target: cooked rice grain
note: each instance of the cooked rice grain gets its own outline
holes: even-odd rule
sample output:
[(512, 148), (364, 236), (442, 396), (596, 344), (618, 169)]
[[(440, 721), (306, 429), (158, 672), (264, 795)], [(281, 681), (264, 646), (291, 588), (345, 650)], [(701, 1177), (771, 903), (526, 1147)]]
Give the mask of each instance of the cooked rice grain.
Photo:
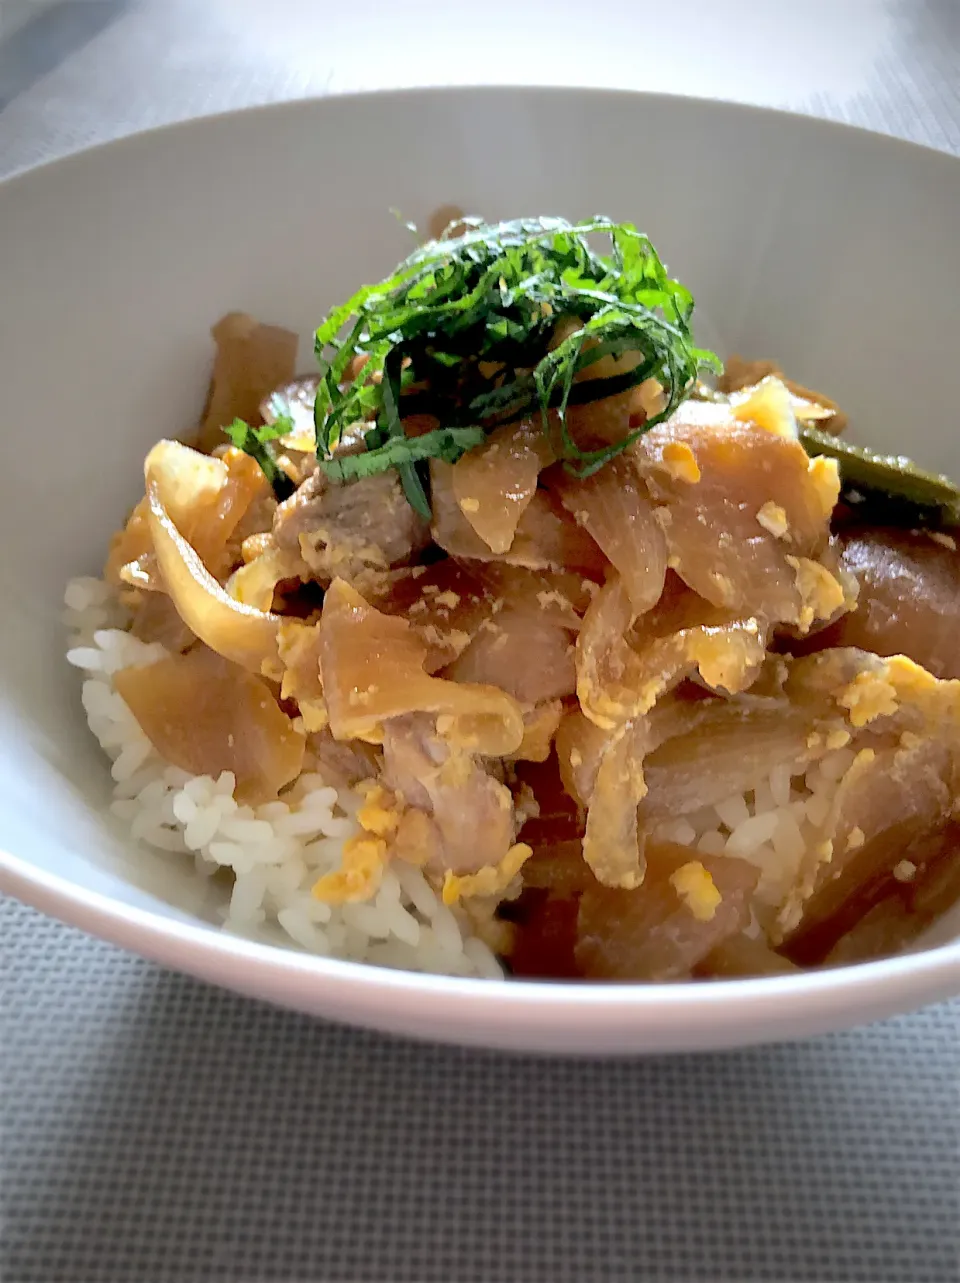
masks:
[(224, 929), (274, 942), (279, 938), (313, 954), (345, 957), (387, 967), (502, 979), (502, 968), (486, 944), (470, 934), (467, 922), (443, 905), (419, 869), (401, 863), (387, 868), (376, 897), (368, 903), (334, 906), (315, 900), (310, 890), (319, 877), (339, 867), (344, 841), (358, 831), (355, 814), (362, 800), (349, 790), (341, 794), (316, 773), (303, 773), (277, 800), (252, 808), (235, 801), (233, 775), (193, 776), (161, 759), (112, 685), (113, 674), (125, 667), (153, 663), (167, 654), (162, 646), (141, 642), (124, 630), (127, 620), (110, 585), (94, 578), (77, 578), (66, 587), (64, 621), (71, 635), (66, 659), (84, 673), (81, 698), (90, 728), (110, 760), (114, 786), (111, 813), (128, 827), (131, 838), (185, 860), (192, 857), (198, 874), (208, 877), (222, 868), (234, 873), (233, 887), (219, 909)]

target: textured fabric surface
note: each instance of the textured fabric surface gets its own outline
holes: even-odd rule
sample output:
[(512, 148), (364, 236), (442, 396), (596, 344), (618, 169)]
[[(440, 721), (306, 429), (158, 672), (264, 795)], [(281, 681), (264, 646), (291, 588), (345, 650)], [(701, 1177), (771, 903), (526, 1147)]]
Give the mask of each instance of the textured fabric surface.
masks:
[(180, 1283), (187, 1280), (436, 1280), (564, 1283), (568, 1280), (792, 1280), (861, 1283), (954, 1283), (959, 1258), (956, 1005), (816, 1042), (719, 1055), (599, 1062), (530, 1059), (429, 1047), (367, 1035), (263, 1007), (135, 960), (7, 902), (0, 927), (4, 944), (5, 1283)]
[[(791, 1283), (955, 1283), (960, 1276), (960, 1003), (811, 1043), (720, 1055), (595, 1063), (517, 1058), (402, 1043), (275, 1011), (162, 970), (5, 901), (0, 901), (0, 1272), (3, 1283), (193, 1283), (200, 1280), (455, 1280), (459, 1283), (564, 1283), (569, 1279)], [(24, 0), (0, 6), (0, 93), (0, 174), (130, 130), (254, 102), (389, 85), (498, 80), (639, 86), (789, 106), (960, 152), (960, 4), (955, 0), (808, 0), (804, 5), (687, 0), (682, 40), (664, 42), (654, 60), (643, 54), (658, 5), (603, 0), (588, 28), (570, 0), (542, 6), (490, 0), (466, 39), (458, 6), (410, 0), (399, 23), (396, 6), (373, 0), (360, 10), (302, 0)]]

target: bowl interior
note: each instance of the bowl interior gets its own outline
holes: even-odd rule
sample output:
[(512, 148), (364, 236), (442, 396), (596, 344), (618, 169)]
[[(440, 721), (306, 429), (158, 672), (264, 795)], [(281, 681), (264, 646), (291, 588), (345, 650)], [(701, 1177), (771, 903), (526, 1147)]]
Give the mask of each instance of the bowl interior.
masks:
[(302, 332), (301, 366), (311, 368), (310, 332), (329, 306), (391, 267), (411, 242), (389, 207), (423, 225), (434, 208), (451, 201), (492, 218), (546, 212), (578, 217), (603, 212), (641, 225), (697, 298), (698, 338), (721, 351), (778, 357), (794, 379), (826, 390), (849, 412), (860, 438), (889, 451), (908, 451), (926, 465), (960, 474), (960, 439), (955, 430), (955, 293), (960, 279), (960, 165), (943, 156), (883, 138), (763, 111), (656, 97), (581, 92), (496, 90), (389, 95), (308, 103), (195, 122), (88, 152), (0, 185), (5, 284), (0, 312), (0, 408), (5, 442), (0, 513), (5, 620), (0, 641), (0, 848), (118, 902), (189, 920), (206, 911), (205, 894), (185, 862), (137, 851), (99, 810), (109, 796), (109, 774), (81, 714), (78, 676), (63, 662), (62, 592), (70, 575), (99, 572), (109, 535), (141, 492), (143, 454), (154, 439), (190, 428), (202, 405), (211, 354), (208, 326), (225, 311), (239, 308)]

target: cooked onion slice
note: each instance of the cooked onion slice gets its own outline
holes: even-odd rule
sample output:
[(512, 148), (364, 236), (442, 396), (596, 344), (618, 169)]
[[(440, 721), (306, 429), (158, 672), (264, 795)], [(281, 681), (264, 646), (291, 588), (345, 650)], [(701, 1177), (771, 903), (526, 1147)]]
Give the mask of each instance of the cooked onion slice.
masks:
[(672, 576), (660, 604), (633, 628), (633, 608), (622, 581), (614, 574), (595, 598), (586, 615), (577, 642), (577, 692), (584, 714), (600, 727), (609, 730), (652, 709), (659, 699), (686, 677), (697, 675), (704, 686), (730, 695), (748, 688), (759, 672), (765, 656), (766, 626), (755, 618), (736, 619), (689, 592)]
[(540, 470), (553, 461), (553, 453), (537, 421), (525, 420), (496, 429), (480, 447), (467, 453), (452, 467), (452, 486), (460, 511), (473, 529), (495, 554), (506, 553), (512, 545), (520, 519), (536, 490)]
[(646, 792), (642, 763), (648, 744), (647, 728), (643, 721), (627, 724), (607, 747), (600, 761), (587, 815), (582, 854), (599, 882), (606, 886), (627, 889), (636, 888), (643, 882), (646, 864), (638, 839), (637, 809)]
[(114, 676), (115, 687), (132, 711), (145, 734), (164, 759), (192, 774), (217, 776), (224, 771), (234, 772), (238, 797), (252, 804), (275, 797), (280, 789), (300, 775), (306, 739), (281, 710), (267, 683), (204, 647), (196, 647), (184, 655), (171, 656), (150, 665), (123, 669)]
[(844, 588), (815, 559), (827, 543), (830, 518), (840, 490), (836, 466), (831, 460), (810, 459), (797, 440), (736, 419), (727, 407), (688, 401), (668, 421), (656, 427), (638, 441), (634, 458), (657, 504), (668, 548), (668, 564), (702, 598), (735, 614), (753, 615), (798, 626), (806, 632), (816, 620), (829, 618), (844, 602)]
[(663, 590), (667, 555), (663, 531), (654, 516), (654, 507), (630, 459), (619, 456), (589, 478), (580, 481), (559, 469), (550, 484), (556, 488), (564, 505), (578, 523), (587, 530), (620, 575), (635, 614), (640, 615), (656, 604)]
[(482, 561), (500, 561), (537, 570), (577, 570), (588, 575), (602, 576), (606, 563), (605, 557), (588, 532), (578, 527), (565, 511), (542, 490), (535, 491), (524, 508), (517, 523), (515, 535), (506, 551), (496, 554), (468, 521), (457, 499), (453, 476), (455, 465), (432, 459), (430, 466), (433, 517), (431, 532), (434, 541), (450, 555)]
[(145, 468), (150, 531), (165, 585), (187, 627), (218, 654), (254, 673), (275, 672), (277, 661), (277, 636), (282, 617), (243, 604), (233, 599), (206, 568), (197, 552), (177, 528), (166, 505), (176, 478), (165, 467), (169, 442), (161, 442), (147, 457)]
[(410, 712), (427, 711), (449, 719), (448, 734), (482, 755), (499, 756), (513, 753), (522, 742), (524, 731), (523, 715), (516, 701), (497, 687), (461, 683), (428, 676), (424, 670), (427, 648), (406, 620), (379, 613), (344, 580), (335, 579), (326, 593), (320, 627), (320, 651), (324, 690), (332, 732), (337, 739), (380, 739), (384, 721)]
[(203, 450), (211, 450), (223, 441), (223, 427), (238, 417), (254, 424), (259, 422), (261, 400), (273, 389), (293, 378), (299, 337), (295, 333), (278, 327), (260, 324), (250, 315), (235, 312), (225, 315), (211, 330), (217, 347), (207, 405), (199, 432), (198, 443)]

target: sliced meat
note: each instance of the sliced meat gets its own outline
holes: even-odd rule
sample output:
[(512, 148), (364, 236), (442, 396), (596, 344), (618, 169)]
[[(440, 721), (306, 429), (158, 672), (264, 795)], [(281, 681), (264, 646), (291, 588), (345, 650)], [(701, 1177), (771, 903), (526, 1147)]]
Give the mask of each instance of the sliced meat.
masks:
[(697, 855), (685, 848), (666, 843), (651, 845), (647, 855), (647, 874), (641, 887), (626, 891), (589, 884), (580, 897), (575, 952), (579, 973), (588, 979), (664, 981), (685, 978), (718, 944), (742, 931), (749, 921), (750, 898), (759, 876), (756, 869), (738, 858)]
[(184, 623), (170, 597), (165, 592), (135, 592), (130, 605), (132, 620), (130, 632), (140, 640), (149, 643), (159, 643), (172, 652), (183, 652), (197, 639)]
[(465, 650), (441, 675), (453, 680), (498, 686), (523, 704), (531, 705), (573, 694), (576, 689), (575, 648), (571, 632), (536, 610), (506, 607), (495, 616), (486, 620)]
[(390, 471), (345, 484), (331, 483), (319, 468), (278, 508), (273, 527), (274, 540), (281, 549), (300, 554), (316, 577), (323, 581), (338, 576), (348, 579), (363, 569), (385, 569), (407, 563), (429, 544), (429, 528), (405, 499), (397, 473)]
[(381, 592), (371, 598), (372, 604), (385, 614), (400, 616), (409, 621), (413, 630), (427, 648), (424, 670), (433, 673), (455, 660), (468, 646), (484, 623), (494, 613), (496, 598), (495, 591), (469, 568), (449, 557), (428, 566), (421, 565), (398, 570), (385, 577)]
[(482, 868), (499, 864), (515, 841), (515, 818), (510, 790), (487, 771), (476, 756), (447, 742), (436, 733), (434, 718), (422, 713), (394, 718), (384, 726), (382, 784), (400, 794), (406, 803), (429, 816), (439, 841), (429, 855), (428, 867), (437, 875), (449, 872), (459, 875), (475, 873)]
[(843, 535), (842, 566), (857, 578), (860, 588), (857, 610), (843, 616), (821, 641), (828, 645), (855, 646), (886, 657), (904, 653), (939, 678), (960, 678), (960, 557), (950, 536), (882, 528)]
[(334, 739), (330, 730), (326, 728), (308, 737), (307, 752), (314, 760), (305, 760), (305, 770), (315, 769), (322, 775), (325, 782), (338, 789), (350, 789), (361, 781), (375, 777), (379, 766), (378, 755), (374, 747), (361, 741), (340, 742)]

